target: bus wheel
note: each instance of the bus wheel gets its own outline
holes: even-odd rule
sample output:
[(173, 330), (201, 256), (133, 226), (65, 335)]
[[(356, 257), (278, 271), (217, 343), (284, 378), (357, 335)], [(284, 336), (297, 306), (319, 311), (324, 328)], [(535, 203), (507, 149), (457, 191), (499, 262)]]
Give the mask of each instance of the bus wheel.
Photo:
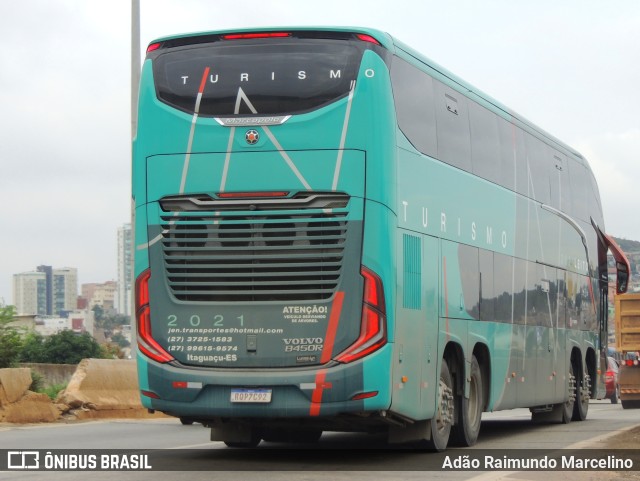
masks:
[(473, 355), (469, 374), (470, 382), (468, 400), (463, 394), (457, 398), (456, 407), (460, 412), (458, 424), (454, 425), (452, 433), (454, 437), (455, 444), (459, 446), (473, 446), (476, 442), (480, 431), (484, 397), (483, 388), (484, 390), (482, 375), (477, 359)]
[(576, 400), (574, 407), (572, 419), (575, 421), (582, 421), (586, 419), (589, 407), (590, 393), (590, 379), (589, 375), (585, 373), (583, 368), (580, 378), (577, 379), (576, 390)]
[(568, 398), (566, 402), (562, 406), (562, 412), (561, 423), (566, 424), (570, 423), (572, 419), (577, 394), (576, 383), (576, 378), (574, 372), (573, 363), (571, 363), (569, 368), (568, 391)]
[(430, 427), (431, 435), (430, 439), (427, 443), (427, 448), (437, 451), (443, 451), (446, 449), (449, 439), (454, 417), (454, 408), (453, 385), (452, 378), (446, 360), (442, 359), (442, 364), (439, 382), (436, 412), (435, 416), (430, 421)]

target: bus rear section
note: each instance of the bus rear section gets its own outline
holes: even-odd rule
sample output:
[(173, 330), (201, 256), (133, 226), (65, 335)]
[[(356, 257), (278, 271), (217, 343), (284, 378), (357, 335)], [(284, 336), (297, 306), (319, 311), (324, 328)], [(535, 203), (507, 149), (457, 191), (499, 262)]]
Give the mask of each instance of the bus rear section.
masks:
[(368, 107), (357, 86), (368, 62), (377, 68), (383, 64), (378, 45), (355, 34), (328, 32), (273, 32), (257, 34), (215, 34), (197, 37), (166, 39), (152, 45), (142, 73), (138, 133), (134, 148), (134, 191), (136, 238), (136, 312), (139, 345), (138, 362), (143, 405), (181, 418), (185, 422), (197, 421), (212, 427), (212, 440), (222, 440), (231, 445), (253, 446), (263, 439), (316, 439), (323, 430), (375, 430), (384, 425), (383, 412), (389, 407), (391, 350), (385, 298), (390, 288), (383, 278), (392, 269), (380, 259), (391, 259), (375, 239), (365, 239), (364, 220), (384, 232), (391, 223), (387, 210), (366, 200), (367, 152), (358, 131), (366, 127)]

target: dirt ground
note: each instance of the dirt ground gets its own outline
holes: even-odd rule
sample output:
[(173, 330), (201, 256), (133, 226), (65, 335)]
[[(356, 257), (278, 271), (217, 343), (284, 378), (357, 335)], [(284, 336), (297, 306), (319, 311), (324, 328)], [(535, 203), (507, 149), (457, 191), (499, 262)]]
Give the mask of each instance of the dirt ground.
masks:
[[(608, 439), (605, 443), (608, 449), (640, 449), (640, 426), (637, 426), (631, 429), (614, 436)], [(640, 418), (640, 410), (639, 412), (639, 420)]]
[[(640, 426), (636, 426), (636, 427), (618, 434), (605, 440), (599, 448), (607, 450), (622, 449), (640, 450)], [(603, 473), (599, 481), (617, 481), (640, 480), (640, 471), (634, 471), (632, 472), (625, 472)]]

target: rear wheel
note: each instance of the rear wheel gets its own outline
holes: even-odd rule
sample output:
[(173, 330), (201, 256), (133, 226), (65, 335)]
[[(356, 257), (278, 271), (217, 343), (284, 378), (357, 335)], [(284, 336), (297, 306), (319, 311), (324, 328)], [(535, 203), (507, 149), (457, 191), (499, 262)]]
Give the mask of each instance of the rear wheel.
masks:
[(588, 412), (590, 396), (590, 378), (588, 374), (586, 374), (584, 369), (582, 369), (579, 376), (576, 380), (576, 400), (574, 407), (572, 419), (575, 421), (582, 421), (586, 419)]
[(442, 359), (442, 363), (438, 389), (436, 414), (430, 421), (431, 438), (427, 443), (427, 448), (437, 451), (444, 451), (448, 444), (454, 417), (454, 408), (453, 385), (452, 378), (446, 360)]
[(470, 382), (469, 391), (469, 397), (467, 398), (463, 395), (459, 396), (456, 401), (456, 408), (459, 409), (459, 416), (458, 423), (452, 427), (453, 439), (456, 445), (463, 446), (471, 446), (476, 443), (480, 431), (484, 400), (484, 387), (482, 375), (477, 359), (473, 355), (469, 375)]
[(563, 424), (567, 424), (571, 422), (573, 415), (576, 398), (577, 394), (576, 383), (576, 378), (574, 373), (573, 362), (569, 368), (568, 397), (567, 401), (563, 405), (562, 416), (561, 421)]

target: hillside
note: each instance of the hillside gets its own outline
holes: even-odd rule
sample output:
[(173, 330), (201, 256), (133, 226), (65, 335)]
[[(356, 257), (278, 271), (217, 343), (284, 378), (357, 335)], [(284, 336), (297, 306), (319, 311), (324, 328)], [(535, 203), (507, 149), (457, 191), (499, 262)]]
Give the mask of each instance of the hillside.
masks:
[(625, 253), (631, 253), (640, 252), (640, 242), (632, 240), (625, 239), (614, 237), (614, 239)]

